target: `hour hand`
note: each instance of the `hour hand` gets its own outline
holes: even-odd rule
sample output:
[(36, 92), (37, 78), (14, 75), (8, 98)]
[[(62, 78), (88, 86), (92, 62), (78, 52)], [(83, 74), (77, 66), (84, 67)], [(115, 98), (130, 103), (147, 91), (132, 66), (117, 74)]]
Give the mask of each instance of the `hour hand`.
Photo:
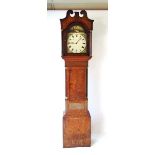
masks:
[(68, 44), (76, 44), (73, 42), (68, 42)]

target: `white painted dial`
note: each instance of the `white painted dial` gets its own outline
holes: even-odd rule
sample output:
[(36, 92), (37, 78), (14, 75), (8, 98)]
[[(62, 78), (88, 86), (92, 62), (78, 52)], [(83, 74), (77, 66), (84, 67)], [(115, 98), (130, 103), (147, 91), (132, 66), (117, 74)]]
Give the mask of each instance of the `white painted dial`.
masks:
[(68, 53), (86, 53), (86, 38), (84, 33), (77, 32), (75, 33), (70, 33), (68, 34), (67, 45)]

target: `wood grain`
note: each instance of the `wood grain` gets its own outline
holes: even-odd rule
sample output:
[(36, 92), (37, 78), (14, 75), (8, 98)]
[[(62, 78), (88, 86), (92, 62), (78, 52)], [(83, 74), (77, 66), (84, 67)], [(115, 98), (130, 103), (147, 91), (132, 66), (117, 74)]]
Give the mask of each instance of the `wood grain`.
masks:
[[(83, 16), (81, 17), (78, 12), (75, 12), (74, 16), (72, 18), (70, 14), (74, 14), (72, 10), (68, 10), (65, 18), (61, 19), (62, 37), (62, 58), (64, 59), (65, 63), (65, 79), (66, 95), (65, 102), (66, 106), (65, 113), (63, 117), (63, 147), (87, 147), (91, 145), (91, 118), (90, 114), (88, 110), (88, 96), (87, 98), (88, 90), (87, 86), (88, 87), (87, 83), (88, 79), (88, 62), (91, 58), (91, 43), (92, 45), (91, 39), (92, 41), (91, 35), (93, 27), (93, 20), (92, 20), (87, 17), (87, 13), (84, 9), (79, 13)], [(80, 24), (84, 29), (87, 34), (88, 38), (87, 39), (87, 53), (83, 54), (84, 53), (67, 53), (66, 48), (66, 39), (68, 31), (73, 24)]]

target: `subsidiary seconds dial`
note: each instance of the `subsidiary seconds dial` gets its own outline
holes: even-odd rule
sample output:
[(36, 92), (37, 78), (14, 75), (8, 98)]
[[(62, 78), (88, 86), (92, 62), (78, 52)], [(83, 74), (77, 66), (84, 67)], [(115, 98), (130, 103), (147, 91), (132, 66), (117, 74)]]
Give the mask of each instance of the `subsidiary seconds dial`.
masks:
[(86, 53), (86, 38), (84, 33), (70, 33), (68, 34), (67, 45), (68, 53)]

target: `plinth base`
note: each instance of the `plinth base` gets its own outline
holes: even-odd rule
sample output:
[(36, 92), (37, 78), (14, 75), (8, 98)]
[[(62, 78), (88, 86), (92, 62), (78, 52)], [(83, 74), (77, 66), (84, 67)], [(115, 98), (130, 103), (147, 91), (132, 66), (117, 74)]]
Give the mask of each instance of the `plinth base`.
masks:
[(64, 148), (69, 147), (90, 147), (91, 143), (91, 118), (89, 112), (88, 112), (84, 114), (65, 114), (63, 117), (63, 146)]

